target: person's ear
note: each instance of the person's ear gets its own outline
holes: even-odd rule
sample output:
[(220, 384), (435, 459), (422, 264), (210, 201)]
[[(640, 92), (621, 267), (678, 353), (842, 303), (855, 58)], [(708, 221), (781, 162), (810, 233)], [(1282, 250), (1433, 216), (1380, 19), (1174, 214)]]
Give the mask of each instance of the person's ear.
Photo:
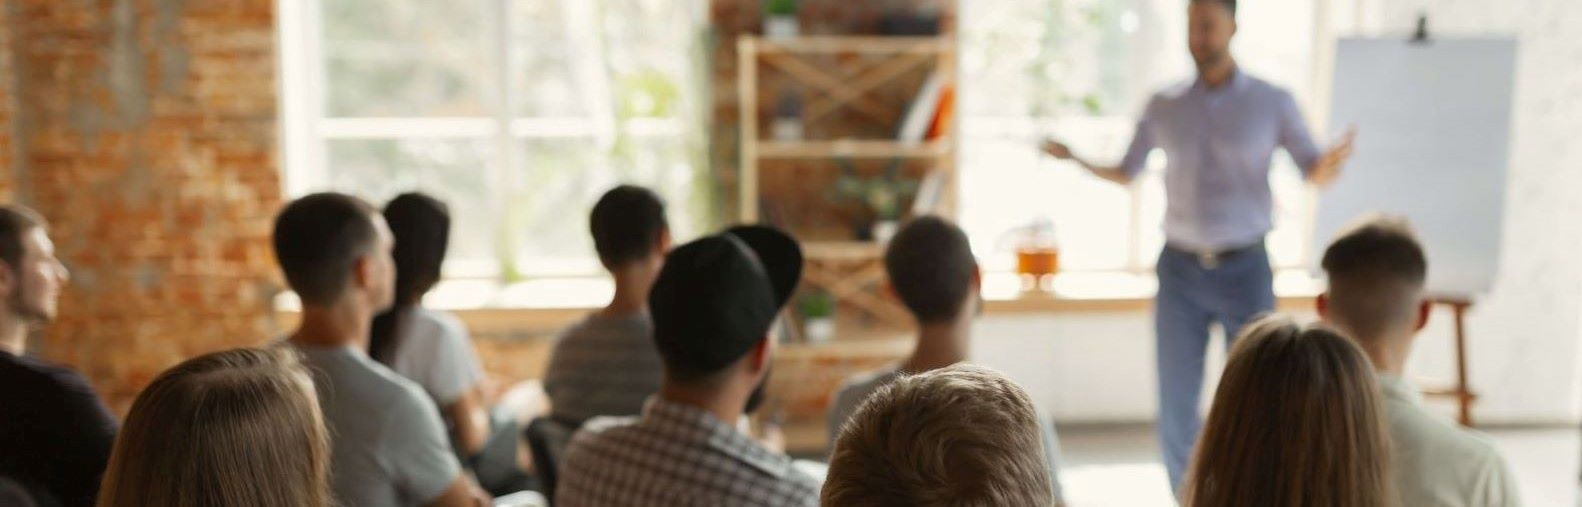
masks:
[(1423, 330), (1427, 325), (1430, 319), (1432, 312), (1432, 301), (1424, 300), (1418, 303), (1417, 314), (1415, 325), (1413, 329), (1415, 332)]
[(7, 300), (16, 292), (19, 281), (17, 274), (7, 262), (0, 261), (0, 298)]
[(1325, 292), (1318, 295), (1315, 301), (1316, 311), (1321, 320), (1328, 322), (1330, 319), (1330, 298), (1329, 293)]
[(378, 277), (377, 268), (370, 253), (358, 257), (354, 262), (352, 272), (352, 282), (354, 286), (360, 289), (366, 289), (374, 286), (374, 280)]
[(980, 292), (982, 288), (982, 268), (976, 265), (973, 268), (973, 272), (971, 280), (971, 286), (974, 292)]
[(772, 360), (773, 338), (767, 334), (748, 354), (748, 366), (751, 372), (755, 374), (761, 373), (769, 367)]
[(662, 257), (672, 248), (673, 240), (670, 229), (666, 228), (661, 231), (659, 239), (656, 246), (657, 248), (657, 254)]

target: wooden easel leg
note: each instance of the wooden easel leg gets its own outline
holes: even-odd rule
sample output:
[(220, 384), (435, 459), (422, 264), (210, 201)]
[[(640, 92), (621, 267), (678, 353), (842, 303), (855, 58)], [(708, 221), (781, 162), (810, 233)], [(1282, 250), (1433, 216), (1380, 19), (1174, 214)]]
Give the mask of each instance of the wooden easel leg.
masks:
[(1473, 395), (1468, 385), (1468, 369), (1467, 365), (1464, 317), (1467, 305), (1463, 304), (1452, 304), (1454, 315), (1454, 330), (1456, 353), (1456, 384), (1455, 389), (1459, 408), (1458, 421), (1462, 426), (1471, 427), (1473, 423), (1470, 410), (1473, 399)]

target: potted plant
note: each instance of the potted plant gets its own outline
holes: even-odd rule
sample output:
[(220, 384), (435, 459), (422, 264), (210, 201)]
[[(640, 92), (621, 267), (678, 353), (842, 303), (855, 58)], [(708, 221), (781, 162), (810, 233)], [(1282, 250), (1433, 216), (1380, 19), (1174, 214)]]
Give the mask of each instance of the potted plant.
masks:
[(807, 294), (802, 297), (799, 306), (803, 318), (804, 328), (804, 335), (809, 343), (823, 343), (833, 339), (836, 330), (835, 317), (836, 302), (834, 296), (827, 291), (819, 290)]
[(900, 160), (892, 161), (881, 175), (870, 178), (859, 177), (849, 160), (840, 160), (842, 173), (836, 184), (836, 192), (839, 199), (859, 202), (871, 214), (872, 222), (867, 222), (865, 227), (859, 226), (859, 239), (869, 239), (882, 244), (888, 242), (898, 230), (903, 211), (902, 205), (906, 199), (917, 192), (920, 183), (903, 178), (900, 173)]
[(765, 0), (765, 36), (770, 39), (788, 39), (798, 36), (799, 28), (797, 17), (798, 6), (796, 0)]
[(774, 113), (770, 128), (772, 138), (785, 143), (803, 140), (802, 101), (794, 94), (788, 91), (782, 93), (774, 108)]

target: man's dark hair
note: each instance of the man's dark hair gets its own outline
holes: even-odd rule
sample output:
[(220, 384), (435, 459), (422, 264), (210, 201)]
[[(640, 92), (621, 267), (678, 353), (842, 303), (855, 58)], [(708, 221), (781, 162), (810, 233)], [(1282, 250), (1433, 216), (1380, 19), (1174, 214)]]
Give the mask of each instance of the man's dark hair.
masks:
[(1359, 340), (1371, 340), (1391, 331), (1391, 326), (1398, 325), (1414, 313), (1427, 276), (1427, 262), (1425, 253), (1408, 224), (1403, 219), (1386, 217), (1371, 217), (1350, 228), (1336, 239), (1324, 253), (1321, 264), (1328, 275), (1331, 312), (1336, 321), (1354, 333)]
[(939, 217), (923, 216), (911, 220), (891, 239), (885, 255), (885, 264), (891, 285), (904, 304), (919, 322), (924, 324), (950, 321), (961, 313), (978, 267), (967, 237), (959, 227)]
[(606, 192), (593, 207), (589, 222), (597, 253), (604, 266), (613, 269), (644, 258), (659, 244), (668, 227), (664, 205), (660, 197), (648, 189), (631, 185), (621, 185)]
[(13, 204), (0, 205), (0, 258), (11, 270), (18, 270), (25, 254), (23, 237), (32, 229), (45, 226), (45, 220), (34, 211), (24, 206)]
[(1234, 18), (1237, 12), (1237, 0), (1189, 0), (1190, 3), (1211, 3), (1220, 5), (1227, 9), (1227, 10)]
[(289, 285), (298, 295), (304, 305), (330, 305), (346, 290), (355, 261), (376, 247), (378, 232), (373, 218), (377, 210), (361, 199), (347, 195), (327, 192), (309, 195), (293, 201), (283, 209), (276, 219), (273, 240), (276, 257)]

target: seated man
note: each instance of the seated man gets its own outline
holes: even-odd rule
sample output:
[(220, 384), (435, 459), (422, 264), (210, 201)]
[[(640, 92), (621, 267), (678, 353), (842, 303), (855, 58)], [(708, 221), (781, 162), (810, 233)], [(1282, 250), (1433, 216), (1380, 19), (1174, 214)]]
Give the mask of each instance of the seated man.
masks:
[(421, 387), (367, 357), (367, 341), (373, 316), (393, 305), (393, 237), (378, 211), (356, 197), (330, 193), (305, 196), (289, 204), (276, 219), (273, 239), (275, 254), (290, 287), (301, 298), (302, 322), (287, 341), (303, 354), (305, 363), (313, 373), (318, 399), (332, 443), (331, 472), (332, 489), (340, 503), (351, 506), (471, 506), (487, 502), (462, 470), (451, 448), (436, 406)]
[(893, 379), (863, 402), (838, 436), (822, 494), (823, 505), (997, 505), (1046, 506), (1055, 503), (1040, 440), (1040, 420), (1027, 394), (1017, 385), (992, 369), (966, 365), (957, 365)]
[(799, 281), (802, 265), (801, 248), (787, 235), (765, 227), (740, 227), (681, 246), (669, 254), (649, 296), (656, 345), (663, 363), (664, 376), (659, 392), (648, 400), (640, 417), (592, 419), (575, 435), (562, 461), (556, 503), (564, 507), (662, 505), (814, 505), (818, 500), (819, 482), (793, 466), (792, 459), (767, 449), (738, 429), (736, 423), (760, 403), (775, 347), (770, 329)]
[(93, 505), (118, 425), (81, 374), (25, 357), (28, 330), (52, 321), (56, 315), (57, 297), (69, 278), (66, 268), (57, 259), (43, 219), (29, 209), (14, 205), (0, 206), (0, 479), (8, 478), (44, 505), (58, 504), (69, 507)]
[(644, 400), (659, 390), (662, 366), (653, 342), (647, 299), (671, 242), (663, 202), (652, 192), (643, 188), (624, 185), (606, 192), (593, 208), (589, 221), (594, 244), (600, 260), (613, 278), (615, 290), (610, 304), (567, 330), (557, 339), (545, 374), (544, 389), (551, 401), (551, 417), (573, 429), (594, 416), (624, 416), (640, 414)]
[(1401, 378), (1416, 335), (1426, 324), (1431, 308), (1424, 294), (1427, 266), (1426, 256), (1408, 225), (1399, 219), (1375, 218), (1364, 222), (1341, 235), (1327, 249), (1321, 263), (1329, 278), (1329, 290), (1318, 298), (1318, 311), (1325, 321), (1354, 338), (1369, 357), (1377, 373), (1383, 393), (1397, 489), (1403, 506), (1521, 506), (1514, 475), (1491, 441), (1480, 434), (1460, 428), (1422, 409), (1420, 392)]
[[(917, 344), (912, 354), (897, 367), (854, 377), (841, 386), (834, 396), (828, 417), (828, 429), (832, 442), (841, 432), (841, 428), (867, 397), (904, 373), (922, 373), (966, 361), (970, 346), (972, 321), (981, 310), (980, 286), (981, 276), (966, 235), (955, 225), (939, 217), (923, 216), (908, 222), (889, 243), (885, 255), (885, 265), (893, 291), (918, 322), (919, 328)], [(1058, 441), (1055, 436), (1052, 423), (1041, 418), (1042, 443), (1050, 482), (1057, 500), (1063, 498), (1058, 475)]]

